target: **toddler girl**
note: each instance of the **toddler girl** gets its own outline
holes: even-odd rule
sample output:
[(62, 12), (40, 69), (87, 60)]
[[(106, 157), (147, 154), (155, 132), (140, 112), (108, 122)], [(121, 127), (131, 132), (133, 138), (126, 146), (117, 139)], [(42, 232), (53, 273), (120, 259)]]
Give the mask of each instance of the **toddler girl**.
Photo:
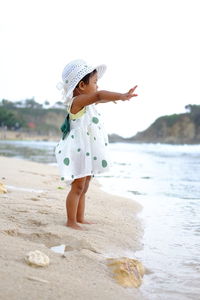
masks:
[(84, 60), (75, 60), (66, 65), (62, 73), (63, 87), (63, 93), (67, 104), (67, 108), (69, 115), (69, 132), (61, 139), (56, 148), (55, 153), (61, 175), (61, 179), (72, 185), (66, 199), (67, 221), (66, 225), (72, 228), (81, 230), (83, 228), (77, 223), (87, 224), (91, 224), (91, 222), (86, 221), (84, 217), (85, 203), (85, 195), (88, 189), (91, 177), (95, 175), (108, 171), (109, 165), (107, 154), (108, 139), (102, 122), (101, 117), (96, 108), (96, 104), (103, 102), (117, 101), (120, 100), (125, 101), (137, 96), (134, 92), (137, 86), (131, 89), (126, 93), (116, 93), (103, 90), (98, 91), (97, 81), (102, 77), (106, 69), (106, 65), (101, 65), (94, 67), (90, 66)]

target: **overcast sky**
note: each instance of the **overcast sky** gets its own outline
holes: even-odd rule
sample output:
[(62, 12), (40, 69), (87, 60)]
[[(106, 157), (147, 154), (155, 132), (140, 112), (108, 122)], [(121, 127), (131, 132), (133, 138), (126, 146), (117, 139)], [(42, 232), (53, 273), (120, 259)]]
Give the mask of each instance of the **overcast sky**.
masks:
[(104, 114), (106, 127), (109, 133), (117, 133), (123, 136), (132, 136), (137, 132), (146, 129), (154, 120), (162, 115), (184, 112), (186, 104), (200, 104), (200, 45), (199, 41), (200, 31), (200, 0), (192, 0), (100, 0), (0, 0), (0, 99), (4, 98), (14, 101), (33, 97), (39, 102), (50, 101), (52, 104), (62, 99), (60, 93), (55, 86), (61, 79), (62, 70), (69, 61), (80, 58), (93, 65), (105, 63), (108, 68), (104, 76), (99, 82), (99, 89), (105, 89), (118, 92), (126, 92), (137, 83), (138, 87), (137, 92), (140, 95), (129, 102), (120, 102), (116, 105), (112, 103), (98, 105), (99, 110)]

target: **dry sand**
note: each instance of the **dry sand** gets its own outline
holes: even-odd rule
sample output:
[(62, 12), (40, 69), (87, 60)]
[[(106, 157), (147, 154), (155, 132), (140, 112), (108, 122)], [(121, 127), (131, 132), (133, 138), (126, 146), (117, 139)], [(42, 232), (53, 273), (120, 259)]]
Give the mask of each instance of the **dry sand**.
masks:
[[(141, 247), (140, 242), (142, 234), (142, 228), (137, 216), (141, 207), (131, 199), (122, 198), (108, 194), (102, 191), (97, 181), (93, 179), (87, 195), (86, 210), (86, 218), (97, 223), (93, 225), (84, 225), (85, 231), (77, 231), (64, 226), (66, 222), (65, 200), (68, 189), (59, 179), (57, 167), (13, 158), (0, 157), (0, 181), (8, 188), (8, 193), (0, 195), (0, 202), (1, 206), (0, 215), (0, 299), (7, 300), (29, 299), (42, 300), (60, 299), (75, 300), (93, 299), (106, 300), (126, 299), (137, 300), (144, 299), (139, 289), (125, 288), (117, 284), (113, 278), (111, 271), (107, 265), (107, 257), (113, 257), (118, 258), (133, 253)], [(36, 250), (40, 250), (50, 258), (50, 263), (48, 267), (34, 267), (27, 265), (24, 259), (27, 253)], [(63, 244), (67, 246), (67, 250), (64, 255), (54, 252), (49, 248)]]

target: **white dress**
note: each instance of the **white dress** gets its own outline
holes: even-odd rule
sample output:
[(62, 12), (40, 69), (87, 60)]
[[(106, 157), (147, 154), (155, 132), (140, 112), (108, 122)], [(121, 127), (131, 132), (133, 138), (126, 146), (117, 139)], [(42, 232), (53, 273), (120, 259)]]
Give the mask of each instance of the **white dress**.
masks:
[[(101, 118), (101, 116), (98, 112), (94, 103), (85, 107), (79, 112), (75, 114), (70, 113), (70, 131), (63, 141), (62, 138), (56, 147), (55, 152), (56, 158), (61, 176), (61, 180), (66, 181), (67, 184), (71, 184), (75, 179), (80, 178), (87, 176), (93, 176), (105, 172), (109, 171), (108, 162), (108, 153), (107, 155), (108, 138), (106, 133)], [(69, 107), (69, 112), (72, 103), (72, 101)]]

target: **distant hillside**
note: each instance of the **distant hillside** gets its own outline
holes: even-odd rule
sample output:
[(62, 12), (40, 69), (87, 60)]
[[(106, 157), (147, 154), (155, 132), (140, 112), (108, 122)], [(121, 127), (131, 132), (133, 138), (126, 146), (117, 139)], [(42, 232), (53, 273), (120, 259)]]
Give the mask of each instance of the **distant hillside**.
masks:
[(188, 112), (181, 114), (175, 114), (161, 117), (156, 120), (149, 128), (142, 132), (138, 132), (134, 137), (128, 139), (127, 141), (132, 142), (142, 142), (163, 143), (182, 144), (186, 143), (187, 144), (200, 144), (200, 105), (187, 105), (186, 108)]
[(120, 143), (127, 142), (126, 138), (124, 138), (116, 134), (111, 134), (107, 137), (109, 138), (109, 142), (111, 143), (115, 143), (119, 142)]
[[(60, 127), (64, 120), (66, 114), (66, 110), (62, 103), (58, 102), (52, 107), (48, 107), (48, 102), (44, 106), (38, 103), (33, 99), (27, 99), (27, 100), (15, 103), (7, 100), (2, 100), (0, 103), (0, 128), (2, 132), (9, 130), (15, 132), (25, 133), (27, 134), (39, 136), (45, 135), (47, 137), (57, 137), (61, 134)], [(192, 105), (190, 104), (185, 107), (187, 112), (182, 114), (176, 114), (159, 117), (149, 128), (142, 132), (139, 132), (134, 136), (130, 138), (124, 138), (116, 134), (109, 135), (109, 140), (111, 143), (118, 142), (137, 142), (152, 143), (193, 144), (200, 144), (200, 105)]]
[(55, 108), (51, 108), (45, 109), (40, 105), (36, 105), (28, 107), (18, 107), (9, 102), (5, 104), (0, 106), (0, 128), (6, 128), (9, 130), (24, 132), (28, 132), (40, 135), (57, 135), (60, 131), (60, 127), (64, 120), (66, 113), (65, 109)]

